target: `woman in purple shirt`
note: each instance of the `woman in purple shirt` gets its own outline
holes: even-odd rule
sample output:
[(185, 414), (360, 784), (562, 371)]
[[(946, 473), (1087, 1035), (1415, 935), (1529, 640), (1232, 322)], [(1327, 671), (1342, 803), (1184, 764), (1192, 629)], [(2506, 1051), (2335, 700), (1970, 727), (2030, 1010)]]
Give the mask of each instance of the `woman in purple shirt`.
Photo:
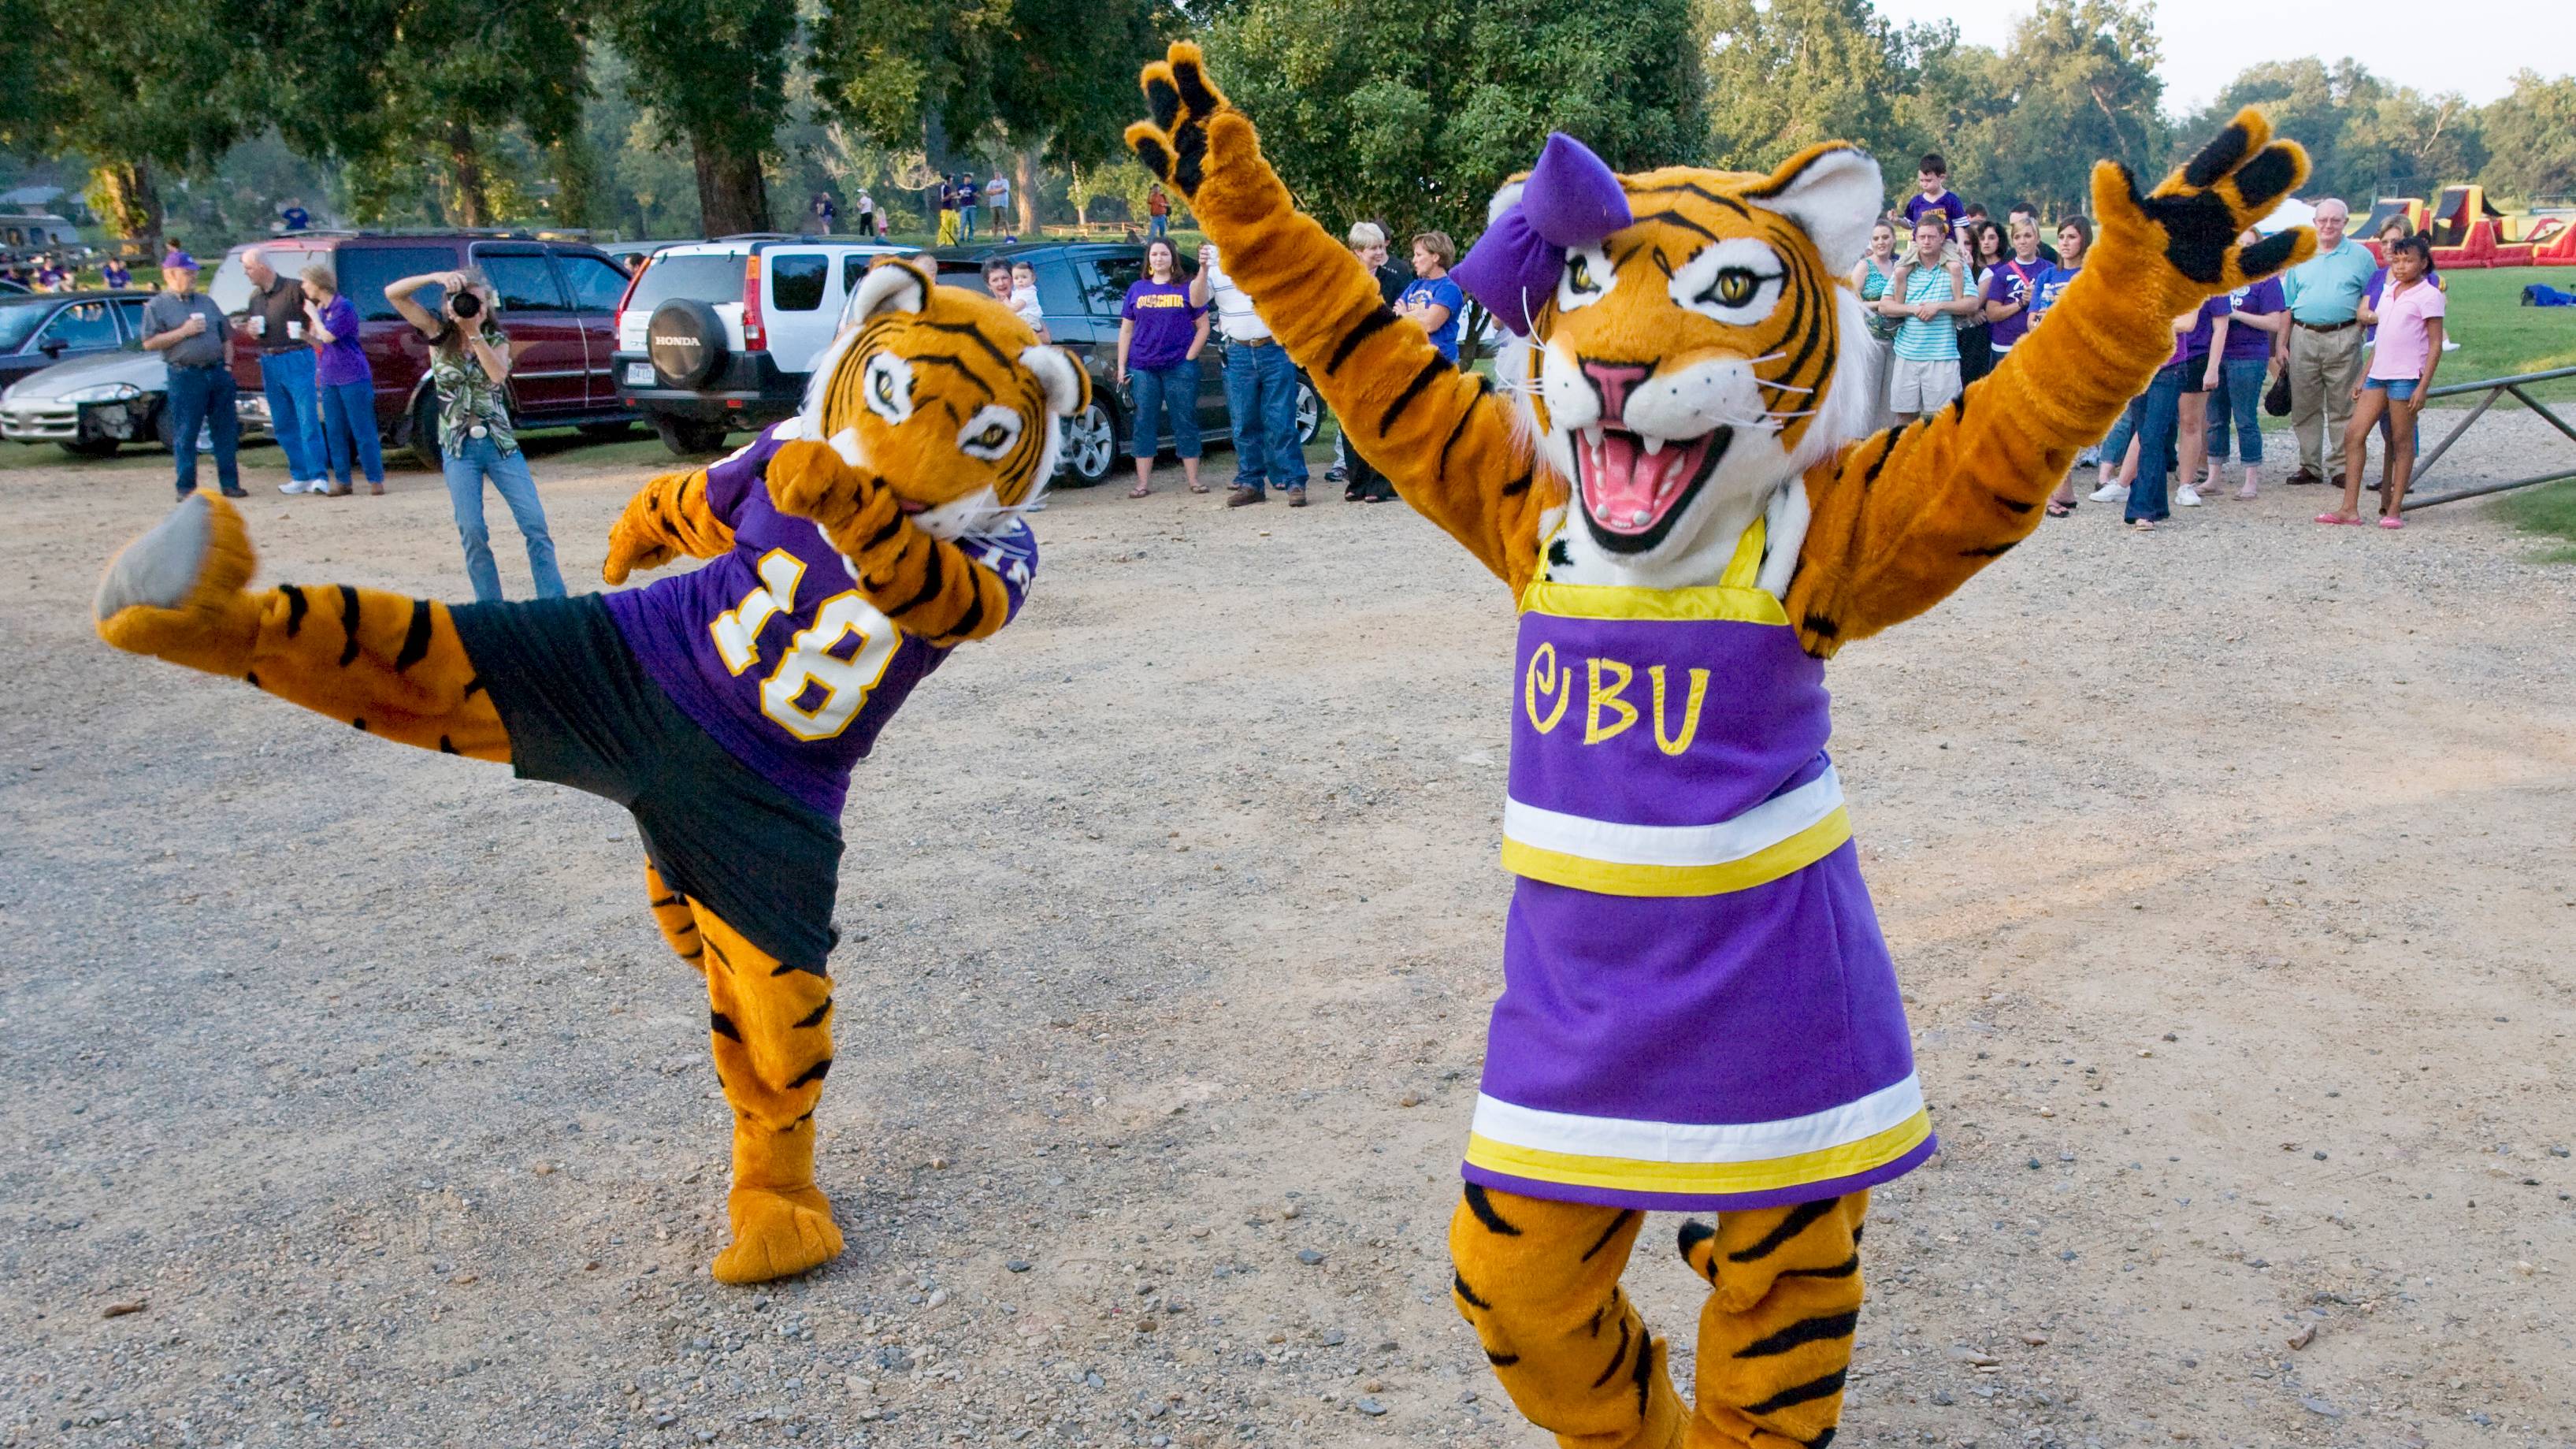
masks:
[(352, 454), (369, 482), (371, 495), (384, 494), (381, 448), (375, 413), (372, 371), (361, 344), (361, 325), (353, 303), (337, 291), (336, 275), (328, 263), (314, 262), (299, 273), (306, 299), (306, 332), (317, 354), (316, 385), (328, 454), (329, 493), (343, 497), (353, 492)]
[[(2221, 353), (2218, 377), (2207, 402), (2209, 458), (2204, 486), (2214, 491), (2223, 486), (2222, 472), (2230, 446), (2231, 421), (2243, 468), (2243, 480), (2236, 498), (2249, 501), (2257, 497), (2263, 449), (2260, 427), (2260, 403), (2274, 357), (2281, 349), (2289, 318), (2278, 278), (2266, 280), (2231, 292), (2228, 299), (2232, 310)], [(2240, 236), (2240, 243), (2250, 245), (2259, 237), (2251, 229)]]
[(1138, 480), (1129, 497), (1142, 498), (1151, 493), (1149, 477), (1157, 450), (1160, 420), (1167, 415), (1175, 453), (1182, 462), (1190, 492), (1207, 492), (1199, 477), (1201, 438), (1196, 419), (1199, 379), (1198, 358), (1210, 331), (1206, 308), (1191, 304), (1188, 283), (1178, 276), (1175, 250), (1169, 240), (1158, 237), (1146, 247), (1147, 275), (1129, 286), (1122, 301), (1116, 377), (1121, 386), (1133, 386), (1131, 448)]

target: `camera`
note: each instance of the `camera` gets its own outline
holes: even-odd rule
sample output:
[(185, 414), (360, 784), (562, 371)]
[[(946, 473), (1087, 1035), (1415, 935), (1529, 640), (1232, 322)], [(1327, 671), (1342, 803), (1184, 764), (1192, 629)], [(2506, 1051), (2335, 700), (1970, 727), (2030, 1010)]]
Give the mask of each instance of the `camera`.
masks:
[(480, 315), (482, 305), (479, 297), (471, 291), (460, 291), (450, 299), (450, 308), (454, 315), (461, 319), (469, 319)]

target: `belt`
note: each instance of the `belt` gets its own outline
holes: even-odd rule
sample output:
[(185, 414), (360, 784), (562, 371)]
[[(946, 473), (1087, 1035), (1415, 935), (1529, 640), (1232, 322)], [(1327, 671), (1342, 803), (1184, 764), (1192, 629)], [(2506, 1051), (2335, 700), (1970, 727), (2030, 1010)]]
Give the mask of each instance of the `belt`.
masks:
[(2321, 333), (2335, 333), (2356, 326), (2358, 319), (2347, 319), (2341, 322), (2321, 324), (2309, 322), (2293, 318), (2295, 325), (2306, 330)]
[(1232, 344), (1250, 347), (1261, 347), (1275, 344), (1275, 337), (1264, 336), (1256, 338), (1242, 338), (1228, 337), (1227, 341)]

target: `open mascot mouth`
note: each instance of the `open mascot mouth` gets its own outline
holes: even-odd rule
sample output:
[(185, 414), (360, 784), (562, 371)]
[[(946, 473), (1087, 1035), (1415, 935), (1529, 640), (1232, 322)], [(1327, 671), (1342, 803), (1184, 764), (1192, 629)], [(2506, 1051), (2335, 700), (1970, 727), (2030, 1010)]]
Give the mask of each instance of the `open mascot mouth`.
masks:
[(1572, 439), (1586, 521), (1599, 545), (1616, 553), (1640, 553), (1658, 547), (1718, 466), (1732, 441), (1732, 426), (1720, 426), (1694, 439), (1672, 440), (1647, 437), (1615, 425), (1602, 424), (1580, 429)]

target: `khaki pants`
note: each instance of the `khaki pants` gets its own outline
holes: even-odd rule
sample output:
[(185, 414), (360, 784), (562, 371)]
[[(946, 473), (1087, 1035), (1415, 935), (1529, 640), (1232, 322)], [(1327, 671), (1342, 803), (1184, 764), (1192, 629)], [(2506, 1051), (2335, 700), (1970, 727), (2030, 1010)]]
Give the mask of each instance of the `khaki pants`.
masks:
[(2359, 325), (2332, 332), (2318, 332), (2293, 322), (2290, 333), (2287, 369), (2292, 393), (2291, 421), (2300, 456), (2300, 466), (2326, 479), (2341, 467), (2343, 434), (2353, 408), (2351, 393), (2364, 358)]

